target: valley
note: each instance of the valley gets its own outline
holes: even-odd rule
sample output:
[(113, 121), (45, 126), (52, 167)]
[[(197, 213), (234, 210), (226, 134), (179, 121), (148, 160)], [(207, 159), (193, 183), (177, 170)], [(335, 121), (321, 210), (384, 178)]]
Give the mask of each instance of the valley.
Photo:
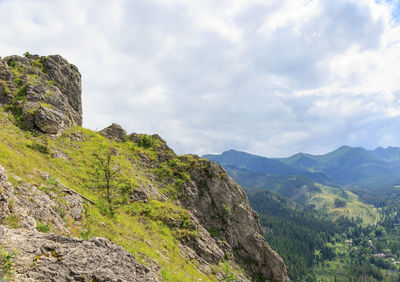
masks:
[(220, 163), (235, 180), (243, 186), (252, 206), (259, 214), (264, 236), (281, 255), (289, 267), (291, 279), (295, 281), (398, 281), (400, 277), (400, 218), (398, 214), (400, 203), (395, 183), (399, 177), (398, 156), (399, 148), (390, 147), (385, 149), (381, 148), (370, 151), (360, 148), (342, 147), (325, 155), (318, 156), (307, 154), (297, 154), (287, 158), (271, 159), (232, 150), (219, 155), (204, 155), (209, 159)]

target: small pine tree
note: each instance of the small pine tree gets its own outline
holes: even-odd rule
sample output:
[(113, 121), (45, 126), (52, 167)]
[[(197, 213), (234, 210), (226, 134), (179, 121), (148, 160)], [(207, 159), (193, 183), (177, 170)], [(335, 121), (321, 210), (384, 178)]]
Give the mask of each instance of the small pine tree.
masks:
[(108, 203), (106, 210), (108, 210), (109, 215), (113, 216), (114, 212), (112, 204), (113, 202), (113, 195), (118, 191), (120, 187), (124, 182), (120, 168), (114, 158), (118, 155), (118, 150), (111, 148), (104, 148), (104, 149), (92, 154), (95, 160), (95, 172), (96, 178), (95, 182), (102, 193), (102, 197), (106, 199), (107, 205)]

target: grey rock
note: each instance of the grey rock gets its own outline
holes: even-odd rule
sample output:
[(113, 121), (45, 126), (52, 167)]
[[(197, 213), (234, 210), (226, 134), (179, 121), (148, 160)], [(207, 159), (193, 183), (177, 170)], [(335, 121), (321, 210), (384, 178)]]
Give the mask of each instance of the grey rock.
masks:
[[(190, 210), (199, 223), (207, 230), (214, 230), (218, 233), (217, 238), (211, 238), (208, 231), (206, 235), (200, 231), (195, 242), (185, 243), (194, 249), (199, 256), (209, 263), (217, 263), (227, 256), (233, 254), (238, 262), (248, 271), (249, 276), (258, 272), (266, 279), (274, 281), (289, 281), (287, 268), (282, 259), (269, 246), (261, 235), (261, 227), (256, 213), (251, 208), (244, 192), (226, 173), (222, 167), (206, 160), (199, 159), (201, 170), (193, 166), (190, 170), (191, 181), (182, 189), (183, 193), (180, 198), (183, 207)], [(251, 264), (247, 264), (242, 260), (255, 261)]]
[[(0, 60), (0, 105), (10, 105), (22, 109), (22, 117), (26, 127), (31, 130), (41, 131), (45, 133), (57, 134), (75, 125), (82, 125), (81, 84), (81, 76), (77, 68), (58, 55), (43, 57), (36, 55), (30, 55), (26, 57), (14, 56), (10, 56)], [(24, 96), (24, 99), (14, 100), (15, 95)], [(13, 69), (16, 74), (11, 71)]]
[(63, 152), (62, 151), (54, 150), (52, 154), (50, 155), (54, 158), (62, 159), (67, 160), (71, 160), (71, 159), (67, 153)]
[(100, 134), (110, 139), (115, 141), (122, 142), (127, 140), (127, 135), (125, 131), (120, 125), (113, 123), (109, 126), (100, 131)]
[(34, 102), (26, 101), (22, 106), (22, 116), (24, 120), (25, 124), (28, 128), (37, 128), (36, 124), (35, 123), (35, 118), (34, 114), (40, 107), (40, 103), (38, 102)]
[(13, 99), (12, 90), (11, 92), (9, 83), (0, 80), (0, 105), (7, 105), (12, 103)]
[(140, 138), (140, 135), (136, 133), (132, 133), (129, 135), (129, 139), (133, 142), (135, 143), (139, 142)]
[(65, 120), (62, 115), (62, 114), (55, 110), (45, 107), (41, 106), (36, 112), (34, 116), (34, 120), (37, 127), (43, 132), (51, 134), (56, 134), (58, 133), (60, 129), (65, 127), (64, 120)]
[(14, 268), (15, 276), (16, 281), (126, 281), (158, 281), (156, 274), (146, 267), (138, 263), (135, 257), (131, 254), (107, 239), (103, 238), (92, 238), (87, 241), (71, 237), (67, 237), (54, 234), (50, 234), (40, 233), (34, 230), (12, 229), (0, 225), (1, 243), (3, 247), (9, 251), (15, 250), (18, 254)]
[(0, 165), (0, 185), (4, 184), (7, 180), (7, 176), (8, 177), (5, 169)]
[[(64, 217), (69, 217), (78, 221), (82, 219), (83, 204), (81, 198), (77, 195), (68, 191), (62, 196), (65, 191), (61, 190), (57, 192), (57, 199), (63, 198), (63, 201), (57, 201), (50, 195), (45, 194), (34, 185), (26, 183), (14, 188), (7, 180), (6, 170), (0, 164), (0, 221), (11, 214), (19, 218), (20, 225), (15, 229), (0, 224), (0, 245), (11, 254), (14, 250), (17, 254), (13, 269), (15, 281), (139, 281), (157, 281), (157, 272), (151, 271), (160, 269), (156, 262), (152, 262), (151, 269), (138, 263), (134, 256), (120, 247), (105, 238), (92, 238), (87, 241), (72, 237), (68, 237), (51, 233), (41, 233), (36, 230), (36, 221), (51, 224), (51, 230), (64, 234), (69, 234), (65, 227), (63, 220), (57, 212), (59, 209), (65, 212)], [(45, 178), (50, 176), (45, 173), (41, 173)]]
[(58, 55), (51, 55), (43, 58), (43, 63), (45, 70), (49, 77), (52, 82), (53, 80), (60, 90), (68, 99), (68, 103), (72, 108), (74, 110), (71, 116), (73, 123), (78, 125), (82, 125), (82, 113), (81, 90), (81, 75), (77, 67), (71, 64), (66, 60), (62, 57)]
[[(51, 192), (47, 194), (40, 190), (35, 185), (27, 183), (14, 187), (10, 183), (6, 182), (7, 176), (5, 169), (0, 167), (0, 200), (0, 221), (11, 215), (16, 216), (19, 220), (18, 221), (19, 228), (23, 228), (31, 230), (35, 230), (37, 221), (50, 226), (52, 230), (65, 234), (69, 234), (69, 232), (65, 227), (64, 219), (72, 218), (78, 221), (82, 219), (83, 207), (83, 202), (80, 196), (76, 194), (71, 194), (69, 191), (65, 192), (63, 188), (57, 184), (52, 187), (58, 193)], [(39, 172), (45, 178), (49, 178), (50, 174)]]
[(143, 187), (136, 187), (132, 193), (131, 193), (130, 197), (130, 201), (132, 202), (136, 201), (141, 202), (147, 202), (149, 197), (149, 191), (147, 191), (147, 189)]
[(13, 75), (12, 71), (8, 68), (8, 65), (6, 61), (1, 59), (1, 56), (0, 58), (0, 80), (5, 81), (11, 80), (13, 79)]

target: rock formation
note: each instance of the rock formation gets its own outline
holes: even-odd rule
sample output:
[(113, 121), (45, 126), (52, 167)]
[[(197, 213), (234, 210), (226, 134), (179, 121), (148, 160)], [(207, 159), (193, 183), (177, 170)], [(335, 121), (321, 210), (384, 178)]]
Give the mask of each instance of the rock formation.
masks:
[[(131, 281), (157, 281), (157, 275), (148, 268), (138, 263), (134, 256), (115, 244), (104, 238), (92, 238), (86, 241), (69, 236), (63, 236), (52, 233), (42, 233), (36, 230), (38, 222), (48, 222), (60, 232), (69, 234), (61, 217), (57, 212), (62, 209), (70, 216), (78, 220), (82, 218), (82, 200), (75, 194), (70, 194), (65, 191), (59, 191), (64, 197), (65, 201), (58, 201), (30, 184), (25, 184), (20, 187), (15, 187), (7, 182), (7, 175), (5, 169), (0, 165), (0, 211), (1, 221), (10, 216), (19, 218), (18, 225), (11, 228), (0, 224), (0, 244), (7, 253), (17, 252), (13, 278), (17, 281)], [(61, 207), (62, 203), (66, 204)]]
[(16, 56), (10, 56), (0, 60), (0, 105), (6, 106), (11, 109), (24, 126), (31, 130), (37, 130), (45, 133), (54, 134), (71, 127), (75, 125), (82, 125), (81, 82), (81, 75), (78, 70), (74, 65), (68, 63), (65, 59), (58, 55), (43, 57), (28, 54), (24, 57)]
[[(215, 240), (224, 255), (232, 253), (240, 264), (251, 273), (275, 281), (288, 281), (288, 273), (287, 268), (279, 255), (272, 250), (261, 235), (262, 231), (258, 218), (258, 216), (250, 206), (246, 195), (241, 187), (236, 184), (220, 165), (202, 159), (198, 161), (201, 169), (194, 167), (190, 169), (191, 180), (183, 190), (185, 194), (181, 198), (182, 205), (193, 213), (204, 228), (208, 230), (213, 230), (218, 233)], [(248, 262), (247, 265), (243, 262)]]
[(120, 142), (127, 140), (127, 135), (125, 131), (120, 125), (113, 123), (113, 124), (107, 127), (100, 131), (100, 134), (112, 140), (114, 140)]

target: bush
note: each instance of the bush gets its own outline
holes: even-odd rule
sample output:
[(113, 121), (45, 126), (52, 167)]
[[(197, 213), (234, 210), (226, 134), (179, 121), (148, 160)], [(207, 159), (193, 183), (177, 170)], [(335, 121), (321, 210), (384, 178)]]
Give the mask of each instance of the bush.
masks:
[(44, 224), (39, 221), (35, 222), (37, 223), (36, 229), (40, 232), (46, 233), (50, 231), (50, 227), (48, 223)]
[[(0, 277), (1, 278), (6, 278), (5, 282), (6, 281), (7, 281), (8, 276), (12, 274), (13, 267), (15, 263), (15, 261), (17, 254), (15, 251), (9, 252), (5, 250), (2, 246), (0, 246), (0, 250), (1, 266), (0, 264), (2, 274), (5, 277)], [(3, 281), (3, 279), (0, 280)]]
[(141, 136), (140, 137), (138, 141), (138, 145), (145, 148), (153, 147), (154, 143), (154, 140), (152, 136), (145, 134)]

